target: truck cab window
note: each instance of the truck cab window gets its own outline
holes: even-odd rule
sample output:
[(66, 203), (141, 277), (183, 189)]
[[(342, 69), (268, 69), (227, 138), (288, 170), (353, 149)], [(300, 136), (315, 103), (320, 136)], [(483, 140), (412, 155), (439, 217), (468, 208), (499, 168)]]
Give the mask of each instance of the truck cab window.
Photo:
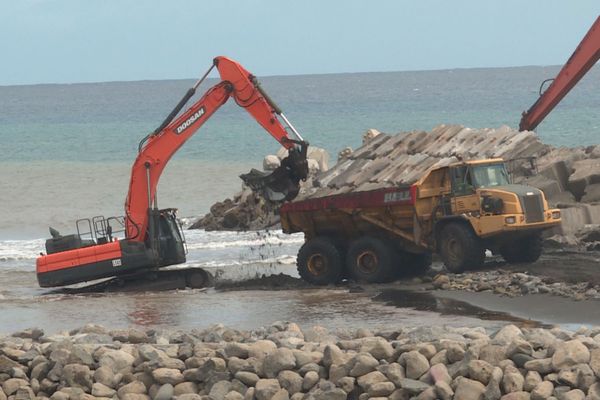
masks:
[(494, 164), (490, 165), (486, 165), (474, 166), (472, 169), (474, 179), (475, 187), (479, 188), (483, 188), (507, 185), (510, 183), (508, 174), (503, 164)]
[(472, 194), (474, 191), (473, 181), (472, 180), (470, 170), (467, 166), (458, 166), (453, 168), (452, 169), (452, 188), (454, 196), (463, 196)]

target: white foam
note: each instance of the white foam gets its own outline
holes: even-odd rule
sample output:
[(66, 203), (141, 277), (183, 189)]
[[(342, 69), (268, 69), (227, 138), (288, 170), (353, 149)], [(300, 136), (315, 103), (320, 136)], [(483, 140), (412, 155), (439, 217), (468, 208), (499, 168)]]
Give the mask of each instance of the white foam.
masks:
[[(234, 247), (248, 247), (290, 245), (295, 245), (303, 242), (302, 234), (285, 235), (281, 230), (277, 231), (269, 231), (233, 232), (229, 231), (223, 232), (208, 232), (201, 230), (185, 231), (188, 248), (192, 250), (211, 249), (220, 249)], [(45, 239), (34, 239), (32, 240), (0, 240), (0, 261), (33, 260), (37, 258), (40, 253), (45, 251), (44, 247)]]
[(278, 238), (262, 238), (260, 239), (247, 239), (217, 242), (199, 243), (188, 243), (188, 249), (194, 250), (203, 249), (219, 249), (231, 247), (244, 247), (273, 246), (287, 244), (298, 244), (303, 242), (303, 239), (292, 238), (287, 240)]
[[(201, 230), (185, 231), (189, 251), (186, 263), (169, 267), (173, 269), (195, 267), (204, 268), (219, 279), (236, 280), (250, 279), (262, 276), (283, 273), (295, 276), (296, 251), (303, 240), (303, 234), (287, 235), (280, 231), (220, 232), (208, 232)], [(0, 293), (0, 301), (3, 305), (6, 301), (29, 303), (33, 298), (37, 302), (55, 302), (67, 297), (72, 299), (72, 295), (56, 294), (39, 295), (44, 293), (38, 289), (34, 279), (35, 273), (35, 259), (44, 249), (44, 239), (27, 240), (0, 240), (0, 278), (6, 290)], [(31, 275), (15, 275), (15, 272), (29, 274)]]
[(264, 231), (238, 232), (227, 231), (225, 232), (209, 232), (201, 230), (197, 231), (194, 230), (185, 232), (188, 248), (189, 250), (208, 249), (220, 249), (234, 247), (252, 247), (267, 246), (296, 245), (302, 243), (304, 239), (302, 234), (294, 234), (290, 235), (284, 234), (281, 230), (268, 232)]
[(291, 265), (296, 263), (296, 257), (291, 255), (283, 255), (278, 257), (273, 257), (262, 259), (234, 260), (208, 261), (202, 262), (186, 263), (168, 267), (171, 269), (183, 269), (191, 267), (212, 268), (235, 267), (239, 266), (258, 265)]
[(44, 239), (36, 239), (32, 240), (0, 240), (0, 262), (24, 260), (32, 260), (38, 257), (40, 252), (44, 251)]

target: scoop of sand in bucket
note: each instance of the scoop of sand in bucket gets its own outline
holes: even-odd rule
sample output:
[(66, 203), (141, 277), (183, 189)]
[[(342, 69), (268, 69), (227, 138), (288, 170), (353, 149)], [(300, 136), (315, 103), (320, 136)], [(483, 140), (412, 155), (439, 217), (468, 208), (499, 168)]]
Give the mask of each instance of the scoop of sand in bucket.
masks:
[(306, 142), (299, 142), (300, 147), (295, 147), (289, 150), (288, 156), (281, 160), (281, 165), (270, 173), (252, 169), (249, 173), (240, 175), (240, 177), (247, 186), (270, 202), (280, 202), (293, 200), (298, 194), (300, 187), (300, 182), (306, 180), (308, 173), (307, 151), (308, 145)]

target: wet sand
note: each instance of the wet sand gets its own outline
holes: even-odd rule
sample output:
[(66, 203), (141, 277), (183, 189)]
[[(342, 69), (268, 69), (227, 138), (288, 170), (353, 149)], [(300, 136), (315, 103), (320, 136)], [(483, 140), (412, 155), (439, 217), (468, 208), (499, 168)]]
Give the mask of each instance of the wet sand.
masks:
[(76, 328), (90, 322), (117, 328), (131, 326), (147, 329), (204, 328), (217, 323), (240, 329), (252, 329), (279, 321), (294, 321), (305, 327), (321, 325), (333, 330), (360, 326), (383, 327), (444, 325), (455, 326), (481, 326), (491, 331), (509, 323), (524, 326), (547, 326), (560, 325), (568, 328), (583, 325), (600, 325), (600, 312), (597, 301), (576, 301), (554, 296), (534, 295), (512, 298), (486, 293), (473, 293), (457, 291), (426, 291), (423, 286), (404, 282), (384, 285), (345, 285), (337, 287), (311, 288), (302, 284), (292, 289), (295, 278), (287, 277), (287, 286), (274, 285), (270, 288), (263, 283), (282, 279), (253, 280), (247, 284), (241, 282), (218, 289), (193, 289), (147, 293), (105, 293), (73, 295), (42, 295), (32, 299), (3, 301), (0, 316), (0, 333), (6, 333), (34, 326), (40, 326), (50, 332)]
[(546, 251), (537, 263), (514, 265), (503, 263), (502, 268), (508, 270), (519, 272), (526, 272), (533, 275), (544, 275), (555, 281), (575, 283), (582, 282), (587, 282), (593, 284), (600, 284), (600, 252), (552, 251)]
[(331, 329), (361, 326), (378, 327), (406, 325), (411, 326), (424, 326), (432, 323), (456, 326), (484, 326), (491, 329), (501, 326), (503, 321), (483, 321), (472, 317), (417, 310), (386, 304), (380, 301), (374, 301), (370, 292), (355, 293), (345, 289), (328, 288), (318, 289), (220, 291), (213, 289), (176, 291), (155, 293), (48, 296), (34, 302), (28, 301), (4, 303), (0, 319), (0, 332), (6, 333), (34, 326), (42, 327), (50, 332), (79, 327), (87, 323), (95, 323), (116, 328), (132, 326), (143, 328), (204, 328), (216, 323), (240, 329), (252, 329), (278, 321), (294, 321), (303, 326), (321, 325)]
[[(489, 330), (511, 323), (527, 326), (545, 326), (560, 325), (567, 328), (583, 325), (600, 325), (600, 308), (595, 300), (579, 301), (548, 295), (529, 295), (511, 298), (485, 292), (477, 293), (458, 291), (430, 290), (430, 284), (417, 284), (410, 280), (381, 285), (344, 284), (322, 288), (312, 287), (298, 279), (294, 264), (247, 264), (238, 266), (205, 268), (217, 277), (216, 288), (154, 292), (74, 294), (58, 293), (36, 288), (35, 274), (28, 272), (16, 272), (5, 275), (7, 286), (14, 279), (10, 295), (0, 300), (0, 333), (6, 333), (38, 325), (49, 332), (79, 327), (87, 323), (98, 323), (109, 327), (172, 328), (204, 328), (217, 323), (241, 329), (251, 329), (270, 324), (275, 321), (294, 321), (305, 327), (321, 325), (331, 329), (361, 326), (382, 327), (443, 325), (460, 326), (482, 326)], [(537, 264), (513, 267), (517, 270), (549, 275), (552, 279), (568, 278), (573, 281), (596, 278), (597, 263), (595, 254), (545, 255)], [(492, 260), (489, 266), (498, 267), (497, 262)], [(435, 263), (434, 269), (441, 269), (441, 264)], [(514, 268), (503, 264), (501, 268)]]

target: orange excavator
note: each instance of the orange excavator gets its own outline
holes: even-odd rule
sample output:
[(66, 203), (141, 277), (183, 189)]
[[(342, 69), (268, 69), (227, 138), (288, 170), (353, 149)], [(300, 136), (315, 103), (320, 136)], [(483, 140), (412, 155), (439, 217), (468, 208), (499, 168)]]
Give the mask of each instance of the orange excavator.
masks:
[[(235, 61), (221, 56), (214, 59), (211, 67), (188, 91), (158, 128), (142, 139), (139, 145), (139, 152), (132, 169), (124, 216), (105, 218), (101, 216), (77, 221), (77, 233), (64, 236), (50, 227), (51, 238), (46, 241), (46, 254), (41, 254), (36, 261), (37, 276), (40, 287), (56, 287), (111, 277), (135, 277), (171, 265), (184, 263), (186, 259), (186, 248), (184, 236), (173, 208), (158, 209), (157, 198), (157, 187), (162, 171), (177, 150), (231, 97), (243, 108), (288, 151), (288, 155), (273, 173), (267, 175), (255, 170), (241, 177), (253, 190), (261, 193), (267, 200), (278, 202), (293, 199), (298, 193), (300, 181), (305, 180), (308, 172), (307, 159), (307, 144), (280, 109), (266, 93), (256, 78)], [(214, 68), (218, 70), (222, 81), (212, 87), (197, 101), (178, 117), (180, 112)], [(188, 287), (201, 286), (206, 278), (205, 272), (196, 268), (183, 273)], [(288, 129), (294, 135), (292, 139), (288, 134)]]
[[(543, 120), (593, 66), (600, 58), (600, 17), (598, 17), (571, 56), (555, 78), (543, 81), (540, 87), (540, 96), (534, 104), (527, 111), (523, 112), (519, 127), (520, 131), (535, 129)], [(551, 82), (547, 89), (542, 92), (543, 87), (547, 82)]]

